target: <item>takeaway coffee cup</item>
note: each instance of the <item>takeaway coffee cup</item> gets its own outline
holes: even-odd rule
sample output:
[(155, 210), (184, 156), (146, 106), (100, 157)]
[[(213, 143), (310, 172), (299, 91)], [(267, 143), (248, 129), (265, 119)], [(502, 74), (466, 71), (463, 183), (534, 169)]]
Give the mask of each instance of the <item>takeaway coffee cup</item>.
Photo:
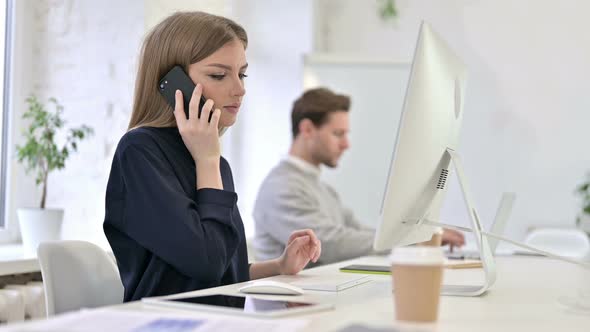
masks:
[(415, 246), (405, 247), (395, 248), (390, 257), (392, 268), (395, 310), (397, 320), (420, 322), (433, 322), (437, 320), (444, 259), (441, 247)]

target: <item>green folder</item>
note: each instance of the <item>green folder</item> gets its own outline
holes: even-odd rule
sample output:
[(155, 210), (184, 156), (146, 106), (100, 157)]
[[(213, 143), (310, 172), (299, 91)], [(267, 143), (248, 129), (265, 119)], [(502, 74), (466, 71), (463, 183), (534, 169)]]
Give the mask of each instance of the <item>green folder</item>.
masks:
[(391, 266), (367, 265), (358, 265), (354, 264), (356, 265), (351, 265), (340, 268), (341, 272), (351, 273), (368, 274), (391, 275)]

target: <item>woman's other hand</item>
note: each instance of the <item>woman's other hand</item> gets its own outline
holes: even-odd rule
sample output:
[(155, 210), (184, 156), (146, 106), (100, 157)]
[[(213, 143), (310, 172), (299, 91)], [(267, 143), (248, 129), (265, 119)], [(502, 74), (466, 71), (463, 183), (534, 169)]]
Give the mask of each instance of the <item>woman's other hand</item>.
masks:
[(302, 230), (294, 231), (289, 238), (287, 245), (283, 253), (279, 259), (279, 266), (280, 274), (284, 274), (291, 275), (296, 274), (302, 270), (310, 261), (316, 263), (321, 254), (321, 243), (315, 234), (311, 229)]

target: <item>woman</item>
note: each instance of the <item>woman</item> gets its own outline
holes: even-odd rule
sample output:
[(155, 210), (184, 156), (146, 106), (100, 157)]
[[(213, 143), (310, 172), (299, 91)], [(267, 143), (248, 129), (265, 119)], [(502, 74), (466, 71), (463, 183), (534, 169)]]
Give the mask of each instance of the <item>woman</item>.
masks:
[[(292, 234), (288, 245), (281, 257), (270, 261), (248, 264), (244, 229), (236, 203), (237, 198), (229, 165), (220, 155), (219, 133), (234, 124), (245, 92), (244, 81), (247, 64), (245, 54), (247, 35), (243, 28), (229, 19), (200, 12), (180, 12), (168, 17), (150, 32), (143, 44), (135, 90), (133, 109), (128, 131), (121, 139), (116, 150), (107, 187), (104, 230), (116, 257), (125, 290), (124, 300), (129, 301), (151, 296), (170, 294), (212, 287), (280, 274), (296, 274), (311, 261), (316, 262), (321, 252), (320, 242), (311, 230), (296, 231)], [(184, 109), (181, 92), (177, 90), (174, 112), (157, 89), (159, 79), (175, 65), (181, 65), (197, 85), (192, 95), (187, 119)], [(205, 104), (199, 106), (198, 102), (202, 94), (209, 98)], [(210, 123), (207, 116), (198, 117), (200, 107), (204, 115), (212, 114)]]

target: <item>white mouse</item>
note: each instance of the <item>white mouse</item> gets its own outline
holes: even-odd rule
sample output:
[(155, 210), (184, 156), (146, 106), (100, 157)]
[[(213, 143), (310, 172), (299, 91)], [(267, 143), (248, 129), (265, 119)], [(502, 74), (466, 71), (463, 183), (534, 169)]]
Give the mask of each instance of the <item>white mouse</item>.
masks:
[(305, 292), (300, 288), (287, 283), (270, 280), (256, 280), (258, 281), (253, 281), (240, 288), (239, 291), (243, 293), (267, 294), (280, 295), (301, 295)]

